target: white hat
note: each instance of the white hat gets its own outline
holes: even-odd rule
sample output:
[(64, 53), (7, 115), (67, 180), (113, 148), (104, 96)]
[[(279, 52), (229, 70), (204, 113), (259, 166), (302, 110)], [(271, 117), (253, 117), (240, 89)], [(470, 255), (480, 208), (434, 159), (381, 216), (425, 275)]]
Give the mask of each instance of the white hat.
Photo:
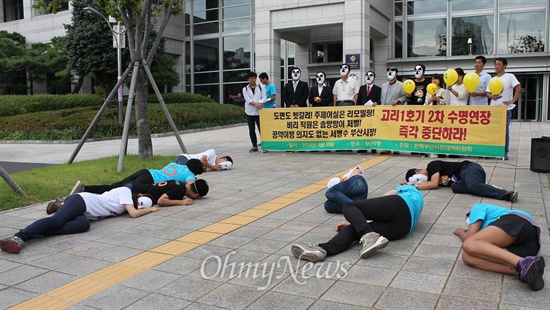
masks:
[(339, 183), (340, 183), (341, 179), (337, 177), (333, 178), (331, 178), (328, 182), (327, 187), (330, 188), (335, 185)]
[(224, 161), (219, 163), (221, 171), (222, 170), (227, 170), (231, 168), (232, 166), (232, 162), (228, 161)]
[(144, 209), (152, 207), (153, 204), (152, 199), (146, 196), (142, 196), (137, 199), (138, 204), (137, 207), (139, 209)]
[(423, 174), (415, 174), (410, 177), (409, 176), (408, 182), (424, 182), (428, 181), (428, 176), (427, 176)]

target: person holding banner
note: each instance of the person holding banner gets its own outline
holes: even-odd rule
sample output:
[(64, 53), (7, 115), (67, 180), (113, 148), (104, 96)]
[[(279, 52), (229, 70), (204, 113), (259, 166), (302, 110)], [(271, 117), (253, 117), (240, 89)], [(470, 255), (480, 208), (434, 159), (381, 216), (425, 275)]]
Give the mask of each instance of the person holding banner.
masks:
[(475, 68), (475, 72), (479, 77), (479, 82), (478, 86), (475, 91), (470, 93), (470, 98), (469, 105), (476, 106), (488, 106), (488, 100), (487, 96), (486, 91), (488, 84), (491, 79), (491, 77), (484, 69), (487, 60), (484, 56), (480, 55), (475, 57), (474, 68)]
[(381, 94), (381, 88), (374, 84), (375, 77), (375, 73), (372, 71), (368, 71), (365, 76), (366, 84), (361, 86), (359, 89), (357, 103), (358, 105), (373, 106), (380, 104)]
[(340, 68), (340, 72), (341, 78), (335, 82), (333, 89), (333, 106), (352, 106), (356, 105), (358, 92), (359, 92), (359, 85), (355, 79), (349, 78), (350, 72), (350, 68), (348, 64), (342, 64)]
[(360, 253), (360, 258), (366, 258), (372, 256), (377, 251), (387, 246), (390, 241), (402, 239), (412, 232), (418, 222), (424, 203), (422, 195), (414, 186), (404, 185), (388, 192), (381, 197), (367, 199), (353, 202), (344, 206), (343, 212), (346, 222), (339, 222), (336, 226), (337, 234), (327, 242), (316, 245), (309, 243), (293, 243), (290, 249), (296, 258), (314, 262), (320, 262), (328, 255), (335, 255), (345, 251), (356, 241), (364, 245)]
[(400, 81), (398, 81), (398, 68), (392, 67), (387, 68), (387, 74), (388, 82), (383, 83), (381, 90), (381, 105), (391, 105), (393, 106), (398, 105), (402, 105), (407, 102), (406, 94), (403, 88), (403, 83)]
[(507, 106), (506, 140), (505, 147), (505, 155), (504, 159), (508, 161), (509, 143), (510, 137), (509, 133), (510, 123), (512, 112), (516, 105), (515, 104), (519, 97), (521, 92), (521, 84), (513, 74), (504, 72), (508, 63), (506, 58), (496, 58), (494, 61), (494, 66), (496, 73), (496, 77), (502, 81), (503, 87), (502, 91), (495, 94), (489, 87), (486, 89), (487, 97), (491, 99), (491, 106)]
[(487, 271), (513, 275), (517, 275), (520, 281), (527, 284), (534, 292), (544, 289), (544, 281), (543, 277), (545, 265), (544, 257), (537, 255), (541, 249), (540, 238), (541, 229), (530, 214), (522, 210), (512, 210), (499, 206), (488, 204), (476, 204), (466, 216), (466, 229), (459, 227), (454, 230), (454, 234), (458, 236), (463, 243), (462, 259), (467, 265)]
[[(501, 200), (509, 201), (515, 203), (518, 198), (518, 192), (514, 191), (508, 191), (486, 183), (486, 174), (483, 168), (477, 163), (468, 161), (456, 162), (448, 162), (439, 160), (429, 162), (426, 169), (421, 169), (413, 168), (407, 171), (405, 177), (406, 181), (400, 184), (409, 184), (423, 190), (435, 189), (439, 186), (450, 186), (454, 193), (460, 193), (469, 194)], [(419, 177), (425, 178), (422, 181)]]
[(243, 88), (242, 92), (245, 99), (245, 112), (248, 126), (249, 130), (249, 134), (252, 145), (252, 147), (248, 152), (258, 152), (257, 137), (254, 126), (256, 124), (259, 133), (260, 131), (260, 125), (259, 110), (263, 108), (263, 105), (266, 101), (266, 90), (259, 85), (256, 84), (257, 76), (256, 72), (249, 72), (247, 76), (249, 84)]
[(317, 85), (310, 88), (309, 97), (309, 103), (311, 107), (331, 106), (333, 98), (332, 95), (332, 90), (325, 84), (326, 78), (326, 73), (321, 71), (316, 73), (316, 79)]

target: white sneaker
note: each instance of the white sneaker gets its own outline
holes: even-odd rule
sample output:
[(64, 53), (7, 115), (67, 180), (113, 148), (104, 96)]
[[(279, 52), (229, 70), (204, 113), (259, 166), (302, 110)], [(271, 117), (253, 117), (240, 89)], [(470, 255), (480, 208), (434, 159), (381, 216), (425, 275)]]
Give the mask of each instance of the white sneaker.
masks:
[(313, 262), (318, 262), (323, 260), (327, 255), (326, 250), (319, 246), (308, 243), (296, 243), (292, 245), (291, 250), (294, 256), (299, 259), (302, 259)]
[(360, 258), (366, 258), (374, 254), (378, 250), (386, 247), (389, 242), (389, 240), (375, 232), (371, 232), (366, 234), (361, 237), (360, 241), (363, 245), (363, 248), (360, 254)]

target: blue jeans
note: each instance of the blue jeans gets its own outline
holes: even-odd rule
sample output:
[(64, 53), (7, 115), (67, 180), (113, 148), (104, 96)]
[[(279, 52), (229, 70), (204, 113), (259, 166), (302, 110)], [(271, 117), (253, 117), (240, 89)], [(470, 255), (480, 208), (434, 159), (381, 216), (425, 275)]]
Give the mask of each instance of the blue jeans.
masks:
[(506, 130), (506, 134), (505, 151), (505, 158), (509, 157), (508, 156), (510, 140), (510, 125), (512, 114), (512, 110), (507, 110)]
[(479, 164), (471, 162), (462, 168), (460, 175), (460, 180), (453, 182), (451, 186), (452, 191), (456, 193), (462, 193), (478, 195), (479, 196), (503, 200), (504, 196), (507, 192), (506, 190), (500, 189), (486, 183), (486, 174), (482, 167)]
[(345, 181), (339, 183), (326, 190), (325, 195), (327, 199), (324, 205), (325, 210), (330, 213), (336, 213), (341, 214), (344, 206), (349, 204), (354, 201), (367, 199), (368, 191), (368, 186), (365, 178), (360, 175), (356, 175)]
[(67, 197), (63, 205), (53, 216), (45, 218), (39, 219), (17, 233), (14, 235), (25, 241), (27, 241), (42, 235), (61, 235), (85, 232), (89, 230), (90, 222), (86, 215), (83, 214), (86, 212), (86, 205), (82, 197), (78, 193)]

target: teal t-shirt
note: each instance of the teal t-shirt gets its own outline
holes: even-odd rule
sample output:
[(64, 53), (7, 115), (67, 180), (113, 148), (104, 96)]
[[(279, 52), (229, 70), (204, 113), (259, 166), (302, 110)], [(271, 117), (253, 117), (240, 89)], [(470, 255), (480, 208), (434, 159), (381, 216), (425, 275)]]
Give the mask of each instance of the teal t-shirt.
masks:
[[(272, 98), (270, 97), (276, 94), (276, 88), (274, 84), (272, 83), (269, 84), (265, 86), (266, 94), (266, 98)], [(264, 108), (275, 108), (276, 104), (276, 102), (277, 101), (273, 100), (265, 103), (264, 104)]]
[(480, 230), (486, 227), (493, 222), (497, 220), (502, 216), (506, 215), (512, 212), (522, 214), (533, 220), (535, 219), (528, 213), (522, 210), (512, 210), (499, 206), (488, 204), (477, 204), (472, 207), (469, 217), (470, 219), (470, 225), (480, 220), (482, 221), (482, 225)]
[(185, 183), (189, 180), (196, 180), (195, 176), (189, 169), (186, 165), (181, 165), (175, 162), (168, 163), (168, 165), (161, 169), (149, 169), (150, 174), (153, 178), (153, 183), (157, 183), (164, 182), (172, 180), (176, 180)]
[(409, 209), (411, 217), (411, 227), (409, 233), (412, 232), (418, 221), (424, 204), (424, 201), (422, 195), (417, 188), (411, 185), (403, 185), (396, 188), (399, 193), (397, 195), (404, 199)]

